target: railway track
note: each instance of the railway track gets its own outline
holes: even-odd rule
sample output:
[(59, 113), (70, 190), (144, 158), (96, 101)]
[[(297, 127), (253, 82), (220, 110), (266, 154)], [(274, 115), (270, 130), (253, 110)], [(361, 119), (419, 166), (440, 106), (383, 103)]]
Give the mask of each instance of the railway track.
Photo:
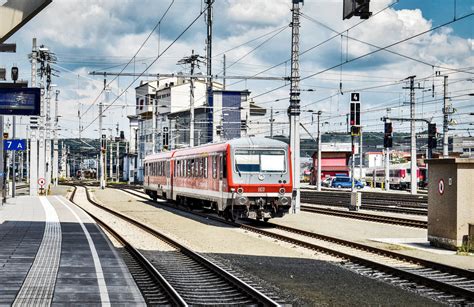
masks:
[[(362, 205), (361, 206), (362, 209), (400, 213), (420, 215), (427, 215), (427, 196), (416, 196), (385, 193), (365, 192), (361, 192)], [(312, 204), (340, 207), (347, 207), (350, 202), (350, 193), (341, 191), (330, 192), (326, 191), (322, 192), (315, 191), (301, 190), (301, 201), (305, 203)]]
[[(408, 290), (417, 292), (449, 304), (463, 305), (474, 304), (474, 271), (466, 270), (418, 258), (405, 255), (391, 251), (341, 239), (276, 224), (262, 222), (251, 225), (226, 221), (213, 215), (191, 212), (194, 214), (209, 219), (214, 219), (223, 223), (244, 229), (255, 233), (302, 247), (331, 255), (346, 260), (345, 266), (366, 275), (383, 280), (402, 287)], [(151, 201), (143, 192), (124, 190), (126, 192), (140, 198)], [(176, 206), (163, 203), (159, 204), (176, 208)]]
[(351, 211), (344, 211), (335, 209), (327, 208), (320, 208), (311, 206), (307, 206), (301, 205), (301, 211), (335, 216), (362, 220), (367, 221), (391, 224), (410, 227), (422, 228), (427, 229), (427, 221), (409, 219), (396, 217), (386, 216), (377, 215), (364, 213)]
[[(89, 212), (88, 213), (97, 223), (117, 240), (123, 247), (120, 251), (124, 261), (129, 269), (137, 285), (140, 290), (145, 301), (149, 305), (169, 305), (186, 306), (187, 304), (182, 298), (170, 285), (164, 278), (148, 260), (123, 237), (106, 223), (93, 214)], [(73, 186), (73, 191), (69, 198), (72, 203), (74, 199), (77, 188)]]
[[(278, 303), (261, 292), (209, 260), (198, 254), (174, 240), (152, 228), (123, 214), (101, 205), (92, 199), (87, 188), (84, 187), (87, 199), (93, 205), (155, 237), (173, 248), (173, 251), (160, 252), (153, 265), (142, 255), (135, 254), (131, 257), (139, 257), (136, 264), (132, 265), (132, 271), (140, 265), (139, 272), (153, 270), (153, 275), (162, 276), (163, 282), (170, 287), (173, 294), (180, 298), (178, 302), (151, 303), (151, 304), (186, 305), (211, 305), (224, 304), (229, 305), (233, 304), (242, 305), (259, 305), (278, 306)], [(161, 293), (159, 285), (145, 282), (137, 283), (143, 293)], [(148, 263), (152, 268), (141, 266)], [(105, 225), (104, 221), (99, 221), (100, 225)]]

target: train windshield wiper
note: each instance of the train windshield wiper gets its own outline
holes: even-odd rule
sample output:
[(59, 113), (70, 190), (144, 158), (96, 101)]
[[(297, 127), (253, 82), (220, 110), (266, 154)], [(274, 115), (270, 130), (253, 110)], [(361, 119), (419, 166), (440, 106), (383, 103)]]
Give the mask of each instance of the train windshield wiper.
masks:
[(239, 177), (243, 177), (241, 175), (241, 173), (239, 169), (238, 164), (236, 164), (236, 169), (239, 175)]

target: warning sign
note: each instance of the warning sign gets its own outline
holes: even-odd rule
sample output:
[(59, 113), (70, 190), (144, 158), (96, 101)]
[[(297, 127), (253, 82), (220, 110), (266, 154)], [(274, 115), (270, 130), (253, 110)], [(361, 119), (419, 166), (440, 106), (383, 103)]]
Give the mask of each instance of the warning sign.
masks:
[(46, 183), (46, 182), (45, 178), (39, 178), (38, 180), (38, 184), (39, 184), (42, 189)]
[(443, 179), (440, 179), (438, 183), (438, 191), (440, 195), (443, 195), (445, 190), (445, 184)]

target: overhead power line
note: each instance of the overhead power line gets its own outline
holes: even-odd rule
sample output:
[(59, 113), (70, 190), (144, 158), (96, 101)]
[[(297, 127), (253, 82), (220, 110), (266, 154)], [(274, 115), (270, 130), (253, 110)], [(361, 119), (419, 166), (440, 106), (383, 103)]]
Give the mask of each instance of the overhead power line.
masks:
[[(101, 117), (103, 113), (109, 109), (131, 86), (158, 60), (161, 56), (165, 53), (184, 35), (196, 22), (207, 10), (207, 5), (206, 8), (200, 12), (200, 13), (172, 42), (153, 60), (145, 69), (140, 75), (133, 79), (129, 84), (109, 105), (105, 107), (103, 111), (101, 112), (84, 128), (81, 130), (83, 131), (89, 128), (97, 119)], [(213, 1), (208, 4), (209, 7), (211, 5), (215, 2)]]
[[(150, 38), (155, 31), (160, 25), (162, 21), (167, 14), (171, 8), (175, 1), (176, 0), (171, 0), (171, 2), (166, 10), (150, 32), (147, 37), (138, 49), (133, 56), (121, 70), (120, 73), (122, 73), (135, 58), (142, 49), (146, 43)], [(94, 99), (94, 101), (86, 110), (82, 115), (83, 116), (93, 107), (102, 94), (112, 83), (114, 81), (120, 76), (118, 75), (117, 75), (110, 81), (108, 83), (101, 91), (98, 96)]]
[[(320, 71), (301, 78), (301, 81), (311, 78), (315, 76), (334, 69), (346, 64), (359, 60), (368, 56), (379, 52), (386, 49), (420, 36), (446, 26), (455, 22), (469, 17), (474, 15), (474, 13), (470, 13), (460, 17), (458, 19), (447, 22), (430, 29), (423, 31), (411, 36), (375, 50), (345, 61)], [(285, 87), (289, 84), (286, 84), (281, 86), (277, 87), (252, 97), (254, 99), (261, 96), (265, 95)], [(467, 72), (471, 74), (474, 74), (474, 72)]]

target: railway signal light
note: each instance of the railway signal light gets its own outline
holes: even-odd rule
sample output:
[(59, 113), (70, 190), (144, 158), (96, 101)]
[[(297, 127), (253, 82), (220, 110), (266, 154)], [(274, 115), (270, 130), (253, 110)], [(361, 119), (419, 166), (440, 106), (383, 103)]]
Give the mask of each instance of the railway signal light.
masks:
[(101, 148), (104, 152), (105, 150), (107, 145), (106, 142), (106, 136), (107, 135), (103, 134), (101, 140)]
[(345, 19), (349, 19), (354, 16), (357, 16), (361, 18), (359, 19), (368, 19), (372, 14), (373, 13), (369, 11), (370, 7), (369, 9), (370, 0), (343, 0), (343, 20)]
[(392, 135), (393, 131), (392, 124), (391, 122), (385, 122), (384, 133), (384, 147), (387, 148), (391, 148), (393, 145)]
[(435, 149), (437, 145), (437, 141), (436, 137), (437, 133), (436, 124), (434, 123), (429, 123), (428, 126), (428, 148), (433, 149)]
[[(350, 121), (350, 125), (353, 126), (360, 126), (360, 105), (359, 98), (357, 95), (357, 100), (355, 100), (351, 101), (351, 106)], [(353, 93), (353, 95), (356, 94), (358, 93)]]
[(18, 76), (19, 72), (18, 67), (12, 67), (11, 70), (11, 78), (15, 83), (18, 79)]
[(351, 135), (354, 136), (360, 136), (361, 132), (361, 127), (359, 126), (351, 126)]

